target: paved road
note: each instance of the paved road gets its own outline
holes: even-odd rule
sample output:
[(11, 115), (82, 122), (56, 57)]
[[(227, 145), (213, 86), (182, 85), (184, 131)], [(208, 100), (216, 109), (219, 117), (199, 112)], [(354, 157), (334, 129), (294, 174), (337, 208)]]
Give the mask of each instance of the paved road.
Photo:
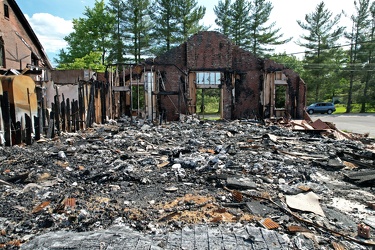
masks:
[(324, 114), (315, 114), (309, 115), (313, 121), (319, 119), (325, 122), (331, 122), (335, 124), (337, 128), (344, 131), (362, 134), (369, 133), (369, 137), (375, 138), (375, 113), (369, 114), (330, 114), (332, 115)]

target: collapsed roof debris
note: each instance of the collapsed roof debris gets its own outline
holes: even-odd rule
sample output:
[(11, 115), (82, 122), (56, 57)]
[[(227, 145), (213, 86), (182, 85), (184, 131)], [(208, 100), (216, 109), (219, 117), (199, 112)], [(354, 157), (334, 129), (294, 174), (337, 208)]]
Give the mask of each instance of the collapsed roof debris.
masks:
[[(93, 128), (75, 133), (63, 133), (52, 139), (42, 139), (29, 146), (1, 147), (0, 178), (0, 189), (2, 200), (0, 207), (0, 246), (9, 248), (38, 249), (45, 247), (72, 247), (82, 249), (104, 246), (112, 249), (121, 246), (136, 249), (142, 246), (156, 249), (177, 248), (217, 249), (242, 247), (260, 249), (371, 249), (375, 242), (371, 232), (374, 228), (375, 212), (372, 205), (375, 200), (373, 188), (374, 182), (355, 182), (358, 173), (373, 171), (374, 140), (365, 144), (358, 140), (338, 140), (324, 134), (296, 131), (289, 126), (263, 125), (252, 120), (220, 121), (200, 121), (192, 117), (187, 117), (185, 122), (172, 123), (154, 126), (141, 120), (134, 124), (127, 117), (102, 125), (94, 124)], [(297, 208), (289, 197), (308, 196), (314, 207), (307, 203), (299, 203)], [(348, 167), (343, 162), (351, 162), (356, 167)]]

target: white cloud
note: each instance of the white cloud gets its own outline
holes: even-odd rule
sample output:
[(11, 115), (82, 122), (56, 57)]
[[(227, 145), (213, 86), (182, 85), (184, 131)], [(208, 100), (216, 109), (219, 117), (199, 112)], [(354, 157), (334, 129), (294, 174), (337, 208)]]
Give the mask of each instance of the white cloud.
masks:
[(67, 43), (62, 39), (66, 36), (72, 32), (73, 28), (72, 21), (63, 19), (62, 17), (54, 16), (48, 13), (35, 13), (30, 17), (26, 14), (25, 16), (30, 24), (33, 30), (37, 36), (47, 53), (57, 53), (61, 49), (66, 47)]

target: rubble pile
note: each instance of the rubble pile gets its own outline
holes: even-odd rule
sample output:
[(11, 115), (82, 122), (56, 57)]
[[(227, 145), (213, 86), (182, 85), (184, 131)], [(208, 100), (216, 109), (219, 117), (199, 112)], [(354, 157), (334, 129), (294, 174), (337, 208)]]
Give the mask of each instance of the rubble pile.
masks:
[(200, 121), (190, 117), (185, 122), (173, 123), (156, 126), (141, 121), (134, 123), (126, 118), (103, 125), (94, 124), (93, 128), (78, 133), (62, 133), (52, 140), (42, 139), (29, 146), (0, 147), (0, 248), (23, 248), (44, 235), (62, 231), (77, 232), (90, 232), (113, 227), (124, 226), (131, 230), (155, 236), (192, 227), (223, 227), (250, 231), (260, 227), (264, 232), (272, 231), (285, 240), (284, 245), (291, 249), (371, 249), (375, 240), (371, 233), (375, 228), (375, 210), (374, 178), (375, 142), (368, 139), (365, 143), (358, 140), (339, 140), (314, 133), (305, 133), (274, 125), (265, 126), (255, 121), (247, 120), (226, 122), (222, 121)]

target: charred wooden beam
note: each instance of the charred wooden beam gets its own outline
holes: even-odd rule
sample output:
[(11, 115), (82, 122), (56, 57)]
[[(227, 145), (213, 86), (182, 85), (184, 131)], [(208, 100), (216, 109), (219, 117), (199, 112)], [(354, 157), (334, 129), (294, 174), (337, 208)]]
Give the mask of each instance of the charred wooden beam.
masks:
[(54, 113), (52, 110), (50, 113), (50, 117), (48, 129), (47, 134), (47, 138), (53, 138), (54, 136)]
[(21, 122), (19, 122), (19, 121), (15, 123), (15, 132), (14, 143), (17, 145), (22, 143), (22, 137)]
[(95, 84), (92, 84), (91, 87), (90, 91), (90, 95), (88, 107), (87, 116), (86, 125), (90, 128), (93, 123), (93, 122), (95, 114), (95, 108), (94, 101), (95, 95), (94, 97), (95, 91)]
[[(79, 95), (78, 98), (79, 116), (79, 120), (82, 121), (84, 121), (85, 112), (84, 97), (85, 96), (84, 92), (84, 88), (82, 82), (79, 83), (78, 94)], [(80, 128), (81, 130), (84, 129), (83, 122), (80, 123)]]
[(79, 131), (80, 126), (79, 121), (80, 123), (79, 114), (79, 104), (77, 99), (75, 102), (75, 125), (76, 131)]
[(76, 125), (76, 119), (77, 113), (76, 102), (73, 98), (71, 105), (72, 105), (72, 112), (71, 116), (72, 120), (72, 132), (76, 132), (78, 129)]
[(66, 131), (66, 107), (64, 94), (62, 94), (62, 102), (60, 103), (61, 117), (61, 123), (62, 131)]
[(103, 125), (105, 123), (106, 113), (106, 101), (105, 88), (105, 84), (103, 83), (102, 82), (100, 90), (101, 102), (101, 114), (102, 112), (101, 121)]
[(27, 145), (31, 145), (32, 143), (32, 135), (31, 137), (32, 131), (32, 122), (31, 117), (27, 114), (25, 112), (25, 122), (26, 126), (25, 131), (26, 132), (25, 137), (25, 142)]
[(55, 99), (54, 111), (55, 117), (55, 123), (56, 129), (58, 134), (60, 134), (60, 104), (58, 96), (56, 94)]
[(11, 122), (10, 109), (9, 96), (7, 91), (3, 93), (1, 105), (4, 124), (4, 133), (5, 145), (8, 146), (12, 146), (11, 133)]
[(47, 117), (46, 116), (46, 112), (44, 100), (44, 97), (42, 97), (41, 100), (41, 108), (42, 112), (41, 116), (42, 120), (42, 127), (45, 128), (46, 126), (46, 121)]
[(66, 112), (67, 124), (67, 128), (68, 132), (70, 132), (72, 131), (71, 128), (72, 130), (71, 126), (72, 122), (71, 124), (71, 109), (70, 102), (69, 98), (67, 98), (66, 103)]
[(41, 132), (40, 125), (41, 125), (40, 121), (39, 117), (40, 118), (40, 117), (41, 116), (37, 117), (34, 116), (35, 132), (35, 139), (36, 141), (40, 140), (41, 136)]

